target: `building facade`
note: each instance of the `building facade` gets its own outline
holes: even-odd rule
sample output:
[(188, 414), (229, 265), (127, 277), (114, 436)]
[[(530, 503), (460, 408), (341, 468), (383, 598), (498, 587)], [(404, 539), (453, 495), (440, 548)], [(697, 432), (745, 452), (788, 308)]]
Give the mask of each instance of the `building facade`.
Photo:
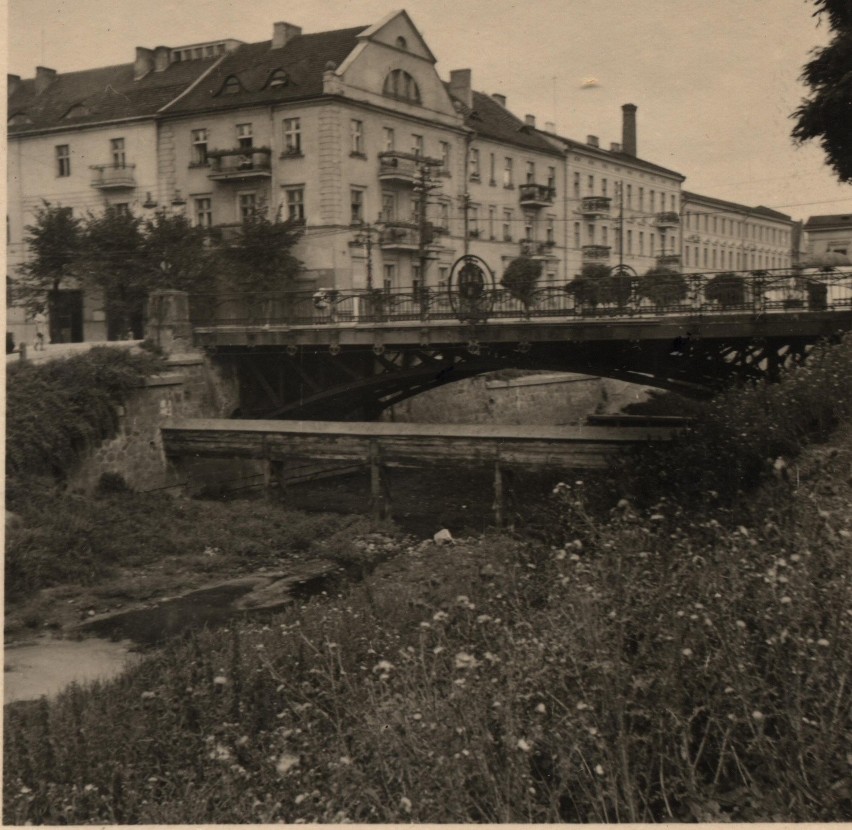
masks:
[(789, 268), (795, 263), (797, 246), (796, 223), (787, 215), (762, 206), (752, 207), (684, 191), (682, 212), (683, 236), (683, 264), (686, 271), (720, 271), (782, 269)]
[(805, 260), (817, 264), (847, 264), (852, 261), (852, 214), (822, 215), (810, 216), (804, 225), (805, 244)]

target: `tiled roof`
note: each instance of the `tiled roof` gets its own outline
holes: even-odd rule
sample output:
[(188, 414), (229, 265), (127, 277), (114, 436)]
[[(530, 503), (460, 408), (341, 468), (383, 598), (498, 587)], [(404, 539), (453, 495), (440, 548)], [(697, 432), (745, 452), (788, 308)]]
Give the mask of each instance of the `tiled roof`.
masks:
[(806, 230), (809, 229), (830, 227), (841, 226), (852, 226), (852, 215), (848, 214), (832, 214), (830, 215), (822, 215), (810, 216), (804, 226)]
[[(134, 80), (134, 64), (127, 64), (59, 74), (41, 94), (35, 94), (36, 79), (23, 80), (8, 101), (8, 116), (25, 115), (29, 123), (8, 126), (9, 135), (66, 125), (70, 128), (79, 125), (140, 116), (152, 115), (175, 98), (215, 62), (216, 58), (210, 58), (170, 64), (163, 72), (150, 72), (140, 80)], [(67, 117), (72, 108), (77, 108), (77, 114)]]
[(685, 203), (691, 201), (702, 201), (726, 209), (739, 212), (744, 212), (761, 215), (770, 218), (777, 219), (789, 222), (793, 221), (790, 216), (763, 206), (754, 207), (719, 199), (715, 197), (706, 196), (683, 190), (682, 193), (682, 201)]
[(515, 145), (521, 147), (558, 156), (563, 154), (551, 144), (541, 137), (534, 128), (529, 128), (519, 119), (488, 95), (473, 91), (473, 105), (470, 109), (463, 102), (458, 101), (467, 126), (472, 129), (481, 137)]
[(686, 177), (682, 174), (632, 155), (622, 152), (617, 152), (597, 147), (546, 131), (538, 131), (545, 135), (550, 136), (565, 145), (567, 149), (574, 151), (587, 152), (601, 159), (632, 166), (652, 172), (685, 180)]
[[(270, 41), (242, 45), (232, 52), (195, 88), (167, 110), (172, 114), (234, 108), (255, 104), (264, 104), (315, 97), (323, 93), (323, 73), (329, 60), (338, 67), (357, 44), (356, 36), (366, 27), (356, 27), (345, 29), (297, 36), (281, 47), (273, 49)], [(270, 76), (277, 69), (282, 69), (287, 75), (287, 84), (267, 87)], [(238, 79), (242, 91), (232, 94), (220, 92), (226, 81), (232, 76)]]

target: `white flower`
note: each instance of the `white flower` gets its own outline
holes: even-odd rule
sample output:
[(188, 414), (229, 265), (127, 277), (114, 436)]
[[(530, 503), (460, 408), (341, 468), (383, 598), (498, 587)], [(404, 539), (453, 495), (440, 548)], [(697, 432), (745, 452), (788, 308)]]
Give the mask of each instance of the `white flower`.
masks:
[(224, 675), (217, 675), (213, 680), (213, 684), (218, 686), (222, 686), (227, 685), (228, 681)]
[(393, 664), (386, 660), (380, 660), (373, 668), (373, 673), (381, 672), (386, 673), (390, 671), (394, 668)]
[(410, 812), (412, 808), (412, 804), (411, 800), (404, 796), (400, 800), (400, 805), (402, 809), (406, 812)]
[(474, 656), (464, 652), (460, 652), (455, 655), (454, 664), (456, 669), (472, 669), (479, 665), (479, 663)]
[(287, 774), (290, 770), (299, 765), (300, 760), (298, 756), (284, 752), (278, 759), (275, 766), (278, 773), (283, 776)]
[(823, 647), (829, 647), (830, 643), (828, 639), (823, 638), (819, 638), (821, 639), (817, 640), (817, 645)]
[(544, 703), (539, 703), (535, 708), (536, 713), (544, 714), (547, 712), (546, 707)]
[(530, 752), (532, 749), (531, 745), (525, 740), (522, 738), (517, 741), (517, 747), (522, 751), (526, 752)]
[(595, 766), (595, 771), (597, 775), (602, 776), (605, 774), (604, 767), (603, 769), (602, 765), (599, 764)]

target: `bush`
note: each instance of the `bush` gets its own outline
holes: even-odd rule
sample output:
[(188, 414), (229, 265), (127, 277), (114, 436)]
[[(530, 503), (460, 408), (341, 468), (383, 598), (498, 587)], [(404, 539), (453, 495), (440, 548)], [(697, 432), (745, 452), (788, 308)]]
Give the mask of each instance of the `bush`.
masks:
[(687, 284), (682, 274), (672, 269), (660, 267), (658, 268), (650, 269), (638, 283), (638, 290), (641, 295), (649, 299), (657, 306), (662, 307), (680, 304), (687, 297)]
[(724, 308), (738, 306), (745, 303), (745, 281), (743, 277), (732, 272), (724, 272), (716, 275), (705, 286), (704, 293), (707, 300), (718, 302)]
[(514, 297), (522, 302), (528, 308), (533, 299), (534, 293), (542, 272), (542, 264), (540, 260), (536, 260), (529, 257), (519, 257), (512, 260), (506, 268), (502, 278), (501, 283), (510, 293)]

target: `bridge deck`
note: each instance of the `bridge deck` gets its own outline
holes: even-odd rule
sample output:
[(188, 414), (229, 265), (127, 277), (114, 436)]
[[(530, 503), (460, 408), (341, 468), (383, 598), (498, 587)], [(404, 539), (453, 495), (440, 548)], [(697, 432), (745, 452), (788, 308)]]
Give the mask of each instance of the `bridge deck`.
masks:
[(629, 447), (649, 441), (669, 440), (675, 431), (670, 427), (576, 427), (436, 424), (263, 420), (187, 419), (169, 421), (161, 430), (166, 454), (171, 457), (240, 457), (282, 462), (292, 459), (357, 462), (377, 462), (387, 466), (416, 466), (463, 461), (470, 463), (493, 463), (530, 469), (559, 468), (603, 468), (612, 455)]

